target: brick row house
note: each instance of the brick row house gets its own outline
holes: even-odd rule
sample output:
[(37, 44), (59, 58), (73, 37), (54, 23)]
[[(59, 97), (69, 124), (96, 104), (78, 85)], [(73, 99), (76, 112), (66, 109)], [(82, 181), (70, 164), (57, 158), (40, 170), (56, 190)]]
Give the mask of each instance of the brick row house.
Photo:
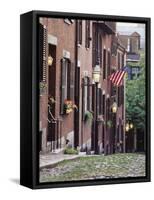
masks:
[[(116, 22), (109, 22), (89, 20), (57, 19), (47, 18), (40, 18), (39, 23), (39, 52), (40, 92), (40, 152), (60, 152), (68, 146), (79, 149), (80, 152), (93, 153), (98, 154), (102, 153), (106, 155), (118, 152), (125, 152), (125, 116), (124, 89), (125, 85), (123, 81), (120, 87), (113, 86), (109, 78), (111, 74), (125, 65), (126, 55), (125, 49), (116, 35)], [(100, 74), (99, 82), (94, 79), (95, 72), (99, 70)]]

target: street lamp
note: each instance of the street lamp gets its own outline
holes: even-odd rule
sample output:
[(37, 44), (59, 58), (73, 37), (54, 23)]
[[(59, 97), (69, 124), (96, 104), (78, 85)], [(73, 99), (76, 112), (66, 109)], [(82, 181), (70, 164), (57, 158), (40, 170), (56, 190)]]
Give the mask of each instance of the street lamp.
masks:
[(126, 132), (128, 132), (130, 128), (129, 125), (129, 123), (127, 123), (125, 128), (126, 130)]
[(113, 153), (115, 153), (116, 149), (116, 139), (117, 141), (116, 137), (117, 139), (116, 132), (116, 116), (117, 108), (117, 104), (114, 100), (114, 103), (113, 103), (111, 108), (113, 120), (113, 124), (112, 139), (113, 149)]
[(96, 99), (95, 103), (96, 101), (95, 106), (95, 116), (94, 114), (95, 120), (94, 126), (95, 128), (95, 141), (94, 139), (95, 143), (94, 141), (95, 146), (94, 144), (95, 154), (99, 153), (98, 152), (98, 104), (97, 106), (98, 102), (98, 94), (97, 89), (98, 91), (98, 85), (100, 81), (100, 66), (98, 65), (96, 65), (93, 70), (92, 77), (93, 75), (93, 80), (95, 83), (95, 98), (96, 96), (95, 100)]
[(115, 101), (112, 106), (112, 113), (116, 113), (117, 111), (117, 103)]
[(134, 126), (133, 123), (130, 123), (130, 127), (132, 130)]
[(94, 82), (97, 84), (100, 82), (100, 67), (101, 66), (97, 65), (94, 67), (93, 74), (92, 72)]
[(48, 66), (51, 66), (53, 62), (53, 59), (51, 55), (49, 55), (48, 58)]

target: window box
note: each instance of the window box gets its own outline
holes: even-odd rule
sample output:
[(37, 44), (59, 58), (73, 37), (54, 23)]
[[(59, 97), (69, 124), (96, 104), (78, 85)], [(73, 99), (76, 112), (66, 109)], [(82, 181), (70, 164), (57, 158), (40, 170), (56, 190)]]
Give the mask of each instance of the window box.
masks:
[(65, 100), (64, 105), (64, 114), (69, 114), (75, 109), (77, 109), (77, 106), (72, 102), (74, 101), (69, 100)]

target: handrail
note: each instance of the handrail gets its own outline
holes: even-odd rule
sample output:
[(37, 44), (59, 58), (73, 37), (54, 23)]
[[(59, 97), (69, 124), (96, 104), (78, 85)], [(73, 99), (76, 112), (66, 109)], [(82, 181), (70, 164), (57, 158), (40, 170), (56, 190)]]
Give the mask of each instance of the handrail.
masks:
[[(48, 122), (51, 123), (56, 124), (56, 128), (57, 126), (56, 131), (54, 138), (55, 136), (57, 143), (58, 144), (54, 144), (53, 147), (51, 145), (51, 149), (59, 148), (60, 147), (61, 148), (61, 122), (64, 121), (60, 118), (55, 118), (52, 113), (51, 111), (51, 107), (48, 103), (48, 111), (50, 115), (51, 119), (48, 119), (47, 117)], [(57, 140), (59, 140), (60, 138), (60, 141)]]

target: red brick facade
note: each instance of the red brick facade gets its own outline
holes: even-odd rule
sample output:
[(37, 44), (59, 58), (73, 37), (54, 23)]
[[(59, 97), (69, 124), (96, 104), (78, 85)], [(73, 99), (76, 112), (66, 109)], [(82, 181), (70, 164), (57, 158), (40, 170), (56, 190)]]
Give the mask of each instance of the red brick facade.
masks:
[[(116, 152), (125, 152), (125, 125), (124, 90), (124, 83), (119, 87), (114, 89), (109, 77), (113, 72), (113, 70), (117, 70), (123, 67), (125, 63), (125, 49), (120, 43), (115, 33), (116, 22), (98, 22), (90, 20), (76, 20), (62, 19), (40, 18), (40, 24), (43, 25), (47, 32), (47, 36), (44, 40), (46, 51), (46, 69), (43, 69), (46, 74), (44, 82), (45, 88), (40, 93), (40, 119), (41, 149), (43, 152), (61, 150), (65, 148), (69, 145), (74, 148), (78, 148), (82, 151), (109, 154)], [(96, 85), (93, 80), (93, 71), (96, 65), (100, 65), (101, 75), (100, 82)], [(77, 106), (77, 109), (73, 108), (69, 114), (66, 114), (63, 109), (64, 103), (66, 99), (69, 100)], [(116, 114), (111, 113), (113, 102), (116, 102), (118, 107)], [(51, 56), (53, 60), (51, 66), (48, 65), (47, 60), (47, 56)], [(86, 121), (87, 114), (91, 113), (93, 117), (90, 122)], [(53, 98), (55, 102), (51, 105), (49, 102), (49, 98)], [(116, 47), (113, 52), (113, 42)]]

